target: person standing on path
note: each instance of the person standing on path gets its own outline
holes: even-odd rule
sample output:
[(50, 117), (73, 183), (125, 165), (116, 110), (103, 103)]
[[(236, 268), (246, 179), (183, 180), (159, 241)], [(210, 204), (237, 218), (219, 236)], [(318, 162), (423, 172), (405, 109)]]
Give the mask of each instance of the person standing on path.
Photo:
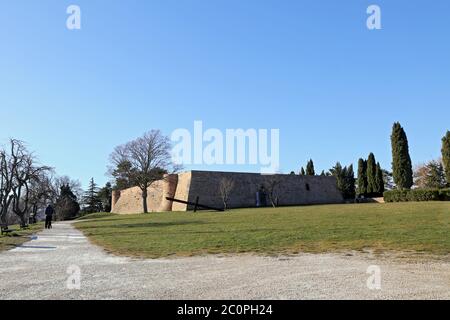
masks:
[(45, 224), (45, 228), (47, 229), (51, 229), (52, 227), (52, 219), (54, 212), (54, 211), (53, 207), (49, 204), (46, 209), (45, 212), (46, 217)]

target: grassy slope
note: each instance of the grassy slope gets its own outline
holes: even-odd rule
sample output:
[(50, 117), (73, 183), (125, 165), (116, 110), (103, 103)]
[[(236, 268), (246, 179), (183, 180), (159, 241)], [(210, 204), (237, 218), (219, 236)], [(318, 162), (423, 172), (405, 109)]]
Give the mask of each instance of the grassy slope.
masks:
[(12, 249), (21, 244), (25, 242), (30, 241), (30, 237), (31, 235), (40, 231), (44, 228), (44, 223), (39, 223), (32, 225), (30, 225), (30, 229), (26, 230), (20, 230), (18, 225), (8, 227), (11, 229), (16, 230), (16, 231), (12, 233), (8, 236), (4, 235), (5, 236), (0, 236), (0, 252), (6, 250)]
[(85, 215), (76, 219), (77, 220), (81, 220), (96, 219), (108, 217), (115, 216), (115, 214), (111, 213), (102, 212), (100, 213), (94, 213)]
[(423, 251), (440, 254), (450, 253), (450, 202), (429, 202), (422, 203), (366, 204), (309, 206), (298, 207), (231, 210), (225, 213), (206, 212), (196, 213), (155, 213), (144, 215), (119, 215), (86, 222), (81, 221), (75, 224), (79, 228), (96, 243), (115, 253), (146, 257), (158, 257), (172, 255), (190, 255), (206, 253), (234, 253), (243, 252), (270, 253), (320, 252), (345, 249), (408, 250)]

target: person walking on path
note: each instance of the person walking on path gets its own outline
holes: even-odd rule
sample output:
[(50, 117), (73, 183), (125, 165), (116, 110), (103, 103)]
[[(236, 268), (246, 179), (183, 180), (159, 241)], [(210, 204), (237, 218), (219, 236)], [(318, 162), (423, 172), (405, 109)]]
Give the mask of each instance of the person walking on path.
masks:
[(49, 204), (46, 209), (45, 212), (46, 217), (45, 224), (45, 228), (47, 229), (51, 229), (52, 227), (52, 219), (54, 212), (54, 211), (53, 207)]

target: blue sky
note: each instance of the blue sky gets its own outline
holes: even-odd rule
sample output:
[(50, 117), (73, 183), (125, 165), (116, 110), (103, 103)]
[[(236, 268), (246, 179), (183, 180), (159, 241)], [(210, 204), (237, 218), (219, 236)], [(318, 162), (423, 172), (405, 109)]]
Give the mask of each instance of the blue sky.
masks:
[[(373, 151), (383, 167), (390, 169), (391, 156), (389, 137), (393, 121), (400, 121), (407, 131), (413, 163), (440, 157), (440, 139), (450, 127), (450, 25), (448, 21), (450, 2), (445, 0), (427, 1), (339, 1), (173, 0), (110, 1), (100, 0), (0, 1), (0, 141), (15, 137), (26, 141), (44, 163), (54, 166), (59, 174), (66, 174), (86, 184), (91, 176), (103, 185), (109, 155), (115, 146), (134, 138), (153, 128), (158, 128), (168, 135), (177, 128), (193, 129), (194, 120), (202, 120), (205, 128), (280, 129), (280, 164), (283, 172), (297, 171), (311, 157), (318, 171), (330, 168), (337, 160), (344, 164), (357, 163), (358, 159)], [(380, 5), (382, 12), (382, 31), (366, 29), (366, 8), (372, 4)], [(66, 8), (71, 4), (80, 5), (82, 30), (69, 31), (66, 27)], [(258, 171), (253, 166), (197, 167), (197, 169)]]

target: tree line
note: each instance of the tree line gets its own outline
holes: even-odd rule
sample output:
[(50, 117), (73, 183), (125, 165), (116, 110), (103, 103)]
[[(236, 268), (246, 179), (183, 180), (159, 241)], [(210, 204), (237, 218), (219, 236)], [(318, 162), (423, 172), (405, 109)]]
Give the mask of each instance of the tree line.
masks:
[(0, 147), (0, 221), (2, 226), (6, 226), (12, 222), (18, 222), (22, 228), (26, 228), (30, 221), (34, 222), (39, 211), (48, 204), (54, 205), (57, 210), (57, 218), (62, 219), (72, 214), (77, 213), (79, 209), (76, 205), (76, 199), (81, 190), (79, 182), (72, 180), (65, 176), (57, 176), (53, 168), (41, 164), (33, 152), (30, 152), (24, 142), (16, 139), (10, 139), (5, 146)]
[[(8, 218), (15, 217), (19, 220), (21, 226), (25, 227), (47, 204), (53, 204), (58, 220), (70, 219), (83, 214), (111, 210), (111, 197), (113, 188), (122, 189), (137, 186), (141, 189), (143, 211), (148, 213), (147, 202), (147, 190), (154, 182), (165, 178), (166, 174), (176, 172), (181, 168), (171, 162), (170, 147), (170, 140), (158, 130), (153, 130), (138, 138), (115, 148), (110, 157), (109, 173), (114, 180), (114, 186), (109, 182), (101, 188), (91, 179), (87, 190), (83, 192), (80, 182), (65, 176), (57, 176), (53, 168), (40, 164), (34, 153), (28, 150), (25, 143), (16, 139), (10, 139), (7, 145), (0, 148), (0, 221), (2, 225), (8, 224)], [(353, 199), (357, 197), (368, 197), (381, 196), (385, 189), (408, 190), (414, 186), (418, 188), (444, 188), (450, 186), (450, 130), (442, 137), (441, 159), (432, 160), (425, 164), (419, 165), (413, 170), (406, 133), (399, 122), (393, 124), (391, 137), (392, 157), (392, 172), (382, 169), (374, 154), (370, 153), (366, 159), (360, 158), (358, 162), (358, 170), (356, 179), (352, 163), (345, 167), (338, 162), (330, 170), (321, 172), (320, 176), (334, 176), (345, 199)], [(273, 206), (277, 205), (279, 198), (276, 191), (280, 184), (275, 174), (273, 181), (265, 186), (270, 201)], [(222, 181), (218, 187), (218, 193), (225, 205), (235, 182)], [(316, 176), (314, 162), (310, 158), (305, 167), (301, 167), (299, 175)]]
[(385, 183), (382, 169), (379, 162), (376, 162), (374, 154), (370, 153), (367, 160), (360, 158), (358, 162), (357, 194), (360, 197), (369, 197), (382, 196), (385, 189)]
[(442, 139), (441, 158), (436, 160), (432, 160), (425, 164), (421, 165), (417, 165), (415, 170), (413, 170), (411, 158), (409, 152), (409, 148), (408, 139), (404, 130), (400, 123), (396, 122), (393, 127), (391, 138), (393, 162), (392, 163), (392, 173), (395, 189), (402, 190), (408, 190), (413, 187), (425, 189), (429, 189), (433, 188), (440, 189), (450, 186), (450, 131), (447, 131)]
[[(429, 189), (436, 189), (450, 187), (450, 131), (447, 131), (445, 135), (442, 139), (442, 149), (441, 147), (442, 158), (437, 160), (432, 160), (424, 164), (418, 165), (413, 170), (409, 149), (408, 139), (404, 130), (400, 123), (396, 122), (393, 126), (391, 135), (392, 161), (392, 172), (386, 170), (381, 167), (380, 163), (376, 161), (374, 153), (370, 153), (367, 159), (360, 158), (358, 161), (358, 170), (356, 180), (353, 171), (353, 165), (343, 167), (339, 162), (332, 168), (326, 172), (322, 171), (321, 175), (332, 176), (336, 176), (338, 188), (341, 190), (345, 199), (354, 199), (355, 197), (382, 197), (384, 191), (393, 189), (404, 190), (410, 189), (414, 186), (418, 188)], [(316, 175), (313, 161), (311, 158), (307, 163), (306, 170), (302, 166), (298, 174), (307, 176)]]
[[(339, 162), (329, 170), (321, 172), (320, 176), (332, 176), (336, 177), (338, 187), (345, 199), (352, 199), (364, 197), (382, 197), (385, 190), (396, 189), (407, 189), (412, 187), (414, 183), (418, 186), (437, 186), (442, 187), (447, 186), (450, 179), (450, 131), (442, 140), (442, 160), (438, 162), (431, 162), (426, 165), (426, 173), (420, 175), (418, 171), (413, 171), (409, 150), (408, 140), (404, 128), (397, 122), (393, 125), (391, 137), (392, 157), (392, 172), (382, 168), (379, 162), (377, 162), (374, 154), (370, 153), (366, 159), (360, 158), (358, 162), (358, 170), (356, 179), (353, 165), (344, 166)], [(109, 172), (115, 182), (113, 188), (124, 189), (137, 186), (141, 189), (143, 212), (147, 213), (147, 189), (156, 181), (163, 179), (167, 173), (180, 170), (170, 160), (170, 143), (168, 137), (163, 136), (159, 130), (153, 130), (140, 137), (125, 144), (116, 147), (110, 157), (110, 163)], [(222, 200), (225, 208), (235, 185), (234, 181), (223, 180), (219, 183), (217, 194)], [(280, 183), (275, 175), (265, 187), (270, 202), (274, 207), (278, 203), (279, 197), (276, 191), (279, 187)], [(310, 158), (305, 167), (301, 167), (299, 175), (310, 176), (316, 175), (314, 163)], [(87, 202), (90, 203), (90, 208), (95, 208), (95, 199), (91, 196)], [(415, 176), (425, 177), (423, 179)], [(291, 174), (296, 174), (293, 170)]]
[(22, 228), (26, 228), (30, 222), (34, 224), (38, 219), (39, 213), (42, 213), (47, 205), (52, 205), (55, 210), (55, 219), (60, 220), (73, 219), (86, 210), (91, 211), (99, 211), (110, 210), (110, 185), (97, 190), (93, 178), (87, 192), (83, 192), (80, 182), (67, 176), (58, 176), (55, 172), (54, 168), (40, 163), (34, 152), (29, 151), (25, 142), (17, 139), (9, 139), (5, 145), (0, 147), (0, 222), (3, 228), (11, 224), (18, 223)]

